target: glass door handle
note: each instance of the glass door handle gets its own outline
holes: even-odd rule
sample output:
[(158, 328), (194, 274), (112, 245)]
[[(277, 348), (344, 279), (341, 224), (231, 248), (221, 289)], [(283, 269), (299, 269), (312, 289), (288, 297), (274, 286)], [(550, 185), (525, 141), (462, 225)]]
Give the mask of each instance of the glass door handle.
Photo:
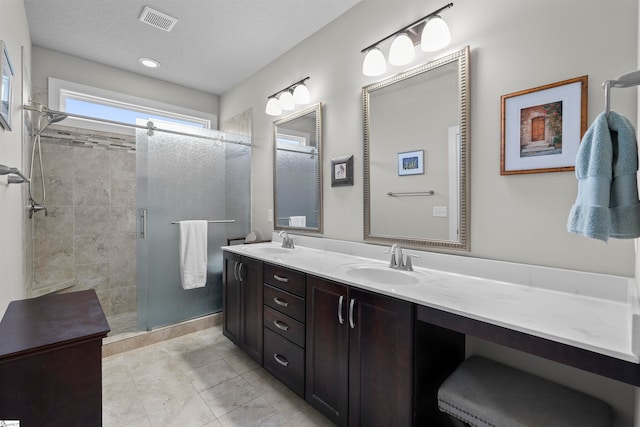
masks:
[(141, 231), (140, 235), (141, 239), (146, 240), (147, 228), (147, 209), (141, 209)]

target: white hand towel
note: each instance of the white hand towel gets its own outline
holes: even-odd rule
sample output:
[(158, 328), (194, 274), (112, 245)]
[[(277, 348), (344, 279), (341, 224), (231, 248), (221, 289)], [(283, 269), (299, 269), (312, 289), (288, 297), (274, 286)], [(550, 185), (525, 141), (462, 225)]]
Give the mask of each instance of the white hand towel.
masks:
[(205, 286), (207, 274), (207, 221), (180, 221), (180, 266), (182, 287), (185, 289), (191, 289)]
[(289, 217), (290, 226), (295, 227), (306, 227), (306, 216), (293, 216)]

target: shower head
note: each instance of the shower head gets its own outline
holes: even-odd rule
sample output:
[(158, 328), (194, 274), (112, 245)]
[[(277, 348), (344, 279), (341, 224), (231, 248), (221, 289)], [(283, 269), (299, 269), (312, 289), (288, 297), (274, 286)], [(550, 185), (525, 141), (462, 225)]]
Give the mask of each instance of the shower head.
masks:
[[(39, 129), (37, 132), (38, 136), (42, 134), (47, 127), (52, 124), (58, 122), (67, 118), (68, 117), (66, 114), (57, 112), (48, 111), (44, 113), (44, 114), (40, 116), (38, 125)], [(40, 120), (44, 117), (46, 117), (46, 122), (42, 125), (40, 125)]]
[(47, 112), (46, 115), (49, 121), (48, 120), (47, 126), (65, 119), (68, 117), (66, 114), (61, 113)]

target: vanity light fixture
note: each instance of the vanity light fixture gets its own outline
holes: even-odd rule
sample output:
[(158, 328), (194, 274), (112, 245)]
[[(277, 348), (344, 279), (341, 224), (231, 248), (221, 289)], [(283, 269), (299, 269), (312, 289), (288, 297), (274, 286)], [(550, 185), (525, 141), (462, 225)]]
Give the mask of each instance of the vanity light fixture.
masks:
[(138, 58), (138, 62), (145, 66), (145, 67), (152, 68), (156, 68), (160, 67), (160, 63), (157, 61), (153, 59), (144, 57)]
[(429, 52), (441, 49), (450, 43), (451, 37), (447, 24), (438, 14), (454, 5), (450, 3), (391, 34), (363, 49), (360, 53), (366, 53), (363, 63), (362, 71), (365, 76), (377, 76), (383, 74), (386, 70), (386, 63), (384, 55), (378, 46), (381, 43), (396, 35), (389, 52), (389, 63), (393, 65), (405, 65), (411, 62), (415, 56), (415, 50), (414, 45), (420, 43), (423, 51)]
[(304, 105), (310, 103), (310, 92), (304, 82), (311, 77), (305, 77), (305, 78), (296, 82), (268, 97), (268, 99), (265, 110), (266, 114), (274, 116), (278, 116), (284, 111), (289, 111), (294, 109), (296, 105)]

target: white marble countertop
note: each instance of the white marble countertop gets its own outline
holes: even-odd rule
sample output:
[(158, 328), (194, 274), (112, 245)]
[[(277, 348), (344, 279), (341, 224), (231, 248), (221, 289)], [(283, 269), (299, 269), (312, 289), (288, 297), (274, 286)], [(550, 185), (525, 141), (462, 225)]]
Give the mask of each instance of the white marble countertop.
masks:
[(633, 338), (633, 324), (640, 326), (640, 312), (638, 305), (635, 279), (631, 278), (574, 271), (404, 249), (404, 253), (418, 254), (421, 258), (414, 258), (414, 272), (402, 272), (414, 278), (412, 284), (396, 284), (362, 279), (352, 274), (354, 269), (368, 266), (387, 269), (389, 256), (383, 253), (388, 247), (295, 235), (296, 248), (284, 251), (275, 234), (273, 243), (226, 246), (224, 250), (248, 256), (363, 289), (372, 291), (477, 320), (639, 364), (638, 345)]

